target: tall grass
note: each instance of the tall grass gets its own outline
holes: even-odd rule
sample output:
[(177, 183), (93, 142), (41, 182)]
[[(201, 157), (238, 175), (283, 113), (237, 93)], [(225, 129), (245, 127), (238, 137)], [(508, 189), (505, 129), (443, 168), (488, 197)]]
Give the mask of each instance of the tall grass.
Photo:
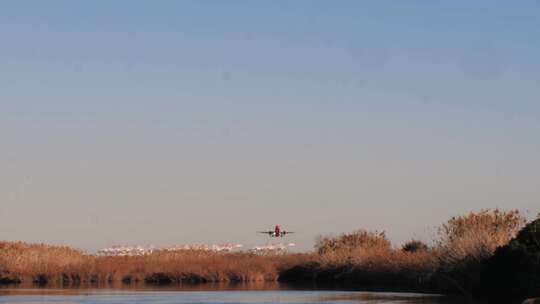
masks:
[(448, 292), (473, 293), (476, 285), (478, 287), (482, 264), (494, 253), (495, 249), (508, 243), (510, 240), (525, 223), (524, 217), (517, 211), (505, 212), (495, 209), (452, 218), (441, 226), (431, 248), (418, 241), (408, 242), (400, 248), (392, 245), (384, 233), (361, 230), (355, 232), (334, 237), (330, 236), (320, 237), (316, 245), (317, 256), (309, 263), (300, 265), (287, 270), (282, 275), (282, 280), (304, 280), (309, 279), (317, 281), (354, 283), (364, 285), (393, 286), (425, 290), (434, 290)]
[(81, 277), (86, 277), (95, 264), (92, 257), (84, 254), (83, 252), (68, 247), (52, 246), (41, 244), (28, 244), (20, 242), (0, 242), (0, 281), (7, 282), (13, 282), (32, 281), (38, 283), (44, 283), (51, 279), (58, 280), (76, 280)]
[(80, 251), (65, 247), (20, 243), (0, 242), (0, 282), (9, 283), (52, 283), (56, 284), (77, 283), (143, 282), (152, 283), (193, 282), (217, 282), (276, 281), (279, 273), (283, 269), (306, 260), (303, 254), (291, 254), (283, 256), (260, 256), (248, 253), (219, 253), (204, 251), (190, 250), (175, 252), (158, 251), (150, 255), (140, 256), (108, 257), (100, 257), (86, 254)]
[(352, 283), (366, 285), (387, 285), (409, 287), (419, 286), (426, 277), (436, 269), (437, 263), (436, 255), (432, 251), (424, 250), (412, 252), (394, 248), (383, 232), (372, 232), (364, 230), (359, 230), (352, 233), (343, 234), (336, 237), (320, 237), (315, 246), (317, 254), (309, 264), (298, 265), (282, 273), (282, 280), (303, 280), (310, 279), (325, 282), (331, 282)]
[(494, 253), (496, 249), (507, 244), (525, 224), (525, 218), (517, 211), (504, 212), (496, 210), (484, 210), (478, 213), (471, 213), (465, 216), (453, 217), (439, 228), (437, 243), (439, 266), (437, 274), (441, 277), (465, 291), (473, 294), (481, 285), (481, 273), (485, 263)]
[(525, 224), (525, 218), (517, 211), (502, 212), (497, 209), (493, 210), (484, 210), (478, 213), (471, 213), (465, 216), (453, 217), (439, 228), (438, 233), (437, 245), (441, 252), (441, 261), (444, 267), (452, 268), (464, 260), (469, 259), (480, 261), (489, 257), (494, 253), (495, 249), (508, 243)]
[[(71, 283), (145, 282), (150, 283), (194, 282), (256, 282), (281, 280), (286, 281), (316, 281), (352, 283), (363, 286), (374, 285), (449, 292), (474, 292), (484, 261), (493, 255), (495, 249), (506, 244), (524, 224), (524, 217), (516, 211), (485, 210), (480, 212), (452, 218), (438, 228), (438, 234), (431, 247), (417, 241), (405, 246), (395, 246), (387, 238), (384, 232), (373, 232), (361, 230), (336, 236), (325, 236), (318, 239), (314, 253), (273, 256), (263, 256), (247, 253), (221, 253), (193, 250), (171, 252), (159, 251), (143, 256), (113, 257), (97, 257), (71, 248), (36, 244), (0, 242), (0, 282)], [(404, 250), (414, 246), (415, 250)]]

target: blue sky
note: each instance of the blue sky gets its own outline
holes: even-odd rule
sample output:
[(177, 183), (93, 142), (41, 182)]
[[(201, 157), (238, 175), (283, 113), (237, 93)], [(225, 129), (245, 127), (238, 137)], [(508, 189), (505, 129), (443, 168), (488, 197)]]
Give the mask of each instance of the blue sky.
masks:
[(412, 237), (430, 239), (436, 225), (454, 215), (484, 208), (519, 209), (533, 217), (539, 211), (540, 149), (540, 73), (540, 4), (535, 1), (399, 1), (161, 1), (157, 2), (137, 1), (4, 1), (0, 6), (0, 169), (0, 238), (66, 244), (90, 250), (116, 243), (149, 243), (164, 244), (231, 241), (253, 244), (266, 241), (250, 233), (278, 223), (302, 232), (292, 238), (303, 249), (310, 249), (317, 234), (337, 233), (360, 228), (386, 230), (396, 244)]

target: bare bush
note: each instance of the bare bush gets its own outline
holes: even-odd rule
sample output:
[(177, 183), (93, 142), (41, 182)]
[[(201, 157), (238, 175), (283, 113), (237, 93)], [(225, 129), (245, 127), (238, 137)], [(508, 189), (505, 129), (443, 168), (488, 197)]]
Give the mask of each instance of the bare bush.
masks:
[(423, 242), (418, 240), (411, 240), (402, 245), (402, 251), (406, 252), (410, 252), (425, 251), (429, 249), (427, 245)]
[(441, 261), (445, 267), (453, 267), (461, 261), (465, 260), (482, 261), (489, 257), (494, 253), (495, 249), (508, 243), (525, 224), (525, 219), (517, 210), (504, 212), (506, 211), (493, 210), (484, 210), (477, 213), (471, 213), (464, 216), (454, 217), (440, 227), (438, 232), (439, 236), (437, 244), (441, 254)]

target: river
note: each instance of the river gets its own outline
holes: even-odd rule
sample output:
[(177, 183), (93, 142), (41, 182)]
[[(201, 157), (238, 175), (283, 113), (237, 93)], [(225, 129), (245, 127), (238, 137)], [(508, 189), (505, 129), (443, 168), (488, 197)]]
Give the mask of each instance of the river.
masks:
[(113, 288), (109, 287), (91, 288), (46, 288), (24, 287), (6, 287), (0, 289), (0, 304), (9, 303), (29, 304), (42, 303), (88, 304), (92, 303), (103, 304), (151, 303), (164, 304), (178, 304), (191, 303), (202, 304), (235, 303), (289, 303), (293, 304), (306, 303), (342, 303), (389, 304), (393, 303), (412, 304), (451, 304), (466, 303), (462, 300), (453, 299), (437, 295), (410, 293), (322, 290), (296, 289), (281, 285), (279, 286), (266, 285), (252, 286), (248, 285), (234, 286), (226, 286), (218, 285), (212, 286), (205, 285), (201, 286), (163, 287), (165, 288), (149, 287)]

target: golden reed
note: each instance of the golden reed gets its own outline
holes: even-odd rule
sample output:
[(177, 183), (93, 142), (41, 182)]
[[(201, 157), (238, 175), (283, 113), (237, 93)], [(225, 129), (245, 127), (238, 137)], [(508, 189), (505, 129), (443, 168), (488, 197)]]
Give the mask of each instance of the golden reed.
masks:
[(0, 283), (76, 284), (81, 283), (142, 282), (151, 283), (275, 281), (279, 279), (291, 281), (341, 281), (368, 284), (401, 284), (406, 283), (423, 284), (439, 275), (460, 286), (467, 286), (469, 278), (465, 276), (473, 276), (480, 262), (490, 257), (496, 248), (507, 243), (525, 223), (524, 218), (516, 211), (502, 212), (498, 210), (487, 210), (451, 219), (440, 227), (437, 237), (429, 247), (416, 241), (402, 248), (416, 248), (412, 250), (394, 247), (382, 232), (358, 231), (333, 237), (320, 237), (316, 244), (316, 250), (312, 253), (261, 256), (249, 253), (219, 253), (191, 250), (173, 252), (159, 251), (145, 256), (103, 257), (85, 254), (81, 251), (67, 247), (17, 242), (0, 242)]

